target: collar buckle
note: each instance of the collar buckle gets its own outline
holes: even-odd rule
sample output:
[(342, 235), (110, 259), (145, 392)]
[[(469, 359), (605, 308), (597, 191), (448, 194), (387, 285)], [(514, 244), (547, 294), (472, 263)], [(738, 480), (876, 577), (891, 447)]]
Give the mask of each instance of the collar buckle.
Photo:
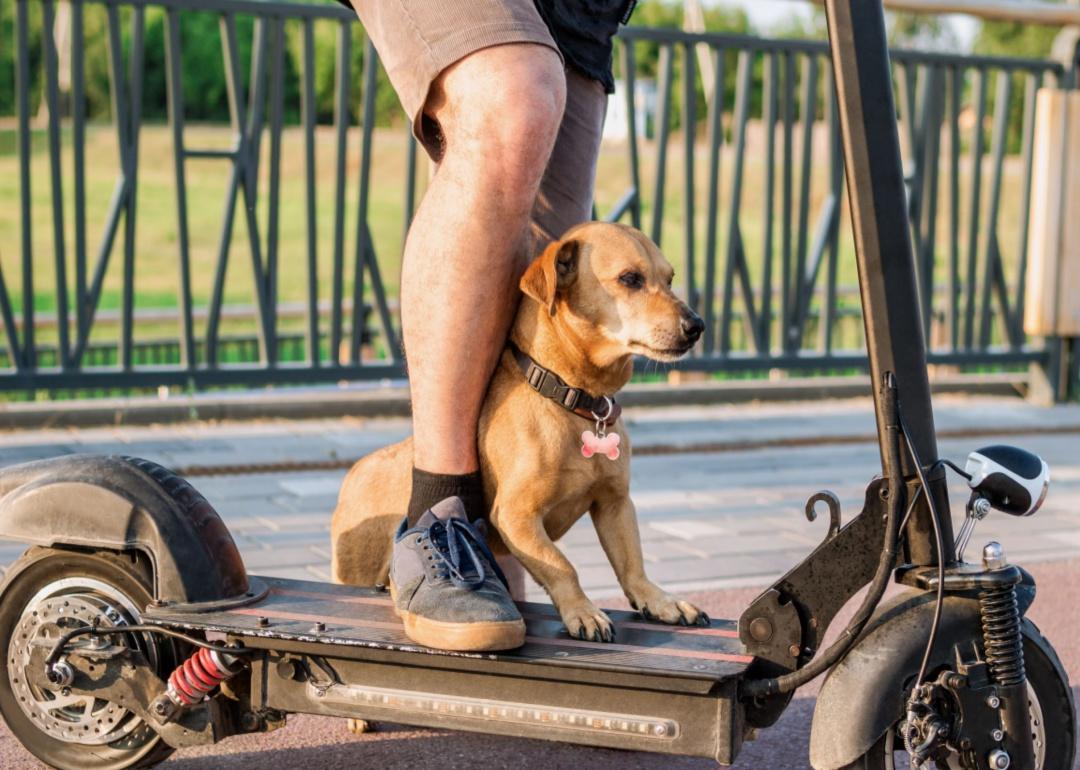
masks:
[(541, 391), (545, 380), (547, 379), (547, 371), (533, 362), (529, 370), (527, 378), (530, 386), (536, 390)]
[(597, 411), (601, 408), (606, 408), (606, 413), (602, 419), (607, 424), (614, 422), (620, 410), (612, 397), (606, 396), (594, 396), (581, 389), (570, 386), (555, 373), (543, 367), (518, 348), (512, 342), (508, 344), (528, 384), (539, 394), (557, 403), (564, 408), (586, 419), (598, 420)]
[(576, 409), (581, 395), (581, 391), (575, 388), (568, 388), (561, 401), (563, 406), (567, 409), (572, 411)]

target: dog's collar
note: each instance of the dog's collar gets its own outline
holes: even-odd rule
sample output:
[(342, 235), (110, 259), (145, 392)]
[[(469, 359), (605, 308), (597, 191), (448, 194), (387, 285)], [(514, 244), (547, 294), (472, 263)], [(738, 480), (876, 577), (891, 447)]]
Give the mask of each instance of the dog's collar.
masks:
[(595, 396), (582, 389), (570, 386), (554, 372), (543, 367), (516, 346), (512, 341), (508, 345), (528, 383), (535, 391), (566, 409), (592, 422), (602, 421), (606, 427), (612, 426), (621, 414), (621, 407), (612, 396)]

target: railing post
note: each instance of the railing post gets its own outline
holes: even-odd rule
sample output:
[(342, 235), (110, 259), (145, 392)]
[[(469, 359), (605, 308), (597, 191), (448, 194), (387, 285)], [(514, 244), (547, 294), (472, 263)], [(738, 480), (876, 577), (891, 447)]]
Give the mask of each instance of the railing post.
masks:
[(22, 289), (22, 309), (23, 343), (21, 361), (13, 354), (17, 368), (24, 368), (32, 372), (37, 367), (35, 337), (32, 218), (31, 171), (31, 138), (29, 112), (30, 108), (29, 92), (31, 77), (29, 70), (29, 38), (28, 5), (26, 0), (18, 0), (16, 7), (16, 39), (17, 43), (16, 82), (16, 108), (18, 131), (19, 182), (21, 223)]
[[(1080, 340), (1075, 337), (1061, 341), (1059, 360), (1061, 386), (1057, 393), (1058, 401), (1069, 401), (1080, 394)], [(1063, 29), (1054, 45), (1054, 53), (1057, 53), (1059, 45), (1064, 45), (1066, 49), (1062, 58), (1067, 68), (1068, 75), (1067, 86), (1073, 89), (1080, 88), (1080, 27), (1073, 26)], [(1080, 152), (1080, 147), (1075, 147), (1073, 152)], [(1074, 4), (1078, 1), (1072, 0)]]
[(1069, 27), (1062, 30), (1054, 41), (1052, 55), (1065, 67), (1058, 94), (1046, 94), (1040, 102), (1038, 112), (1042, 122), (1036, 121), (1036, 156), (1042, 156), (1043, 162), (1033, 166), (1039, 184), (1034, 191), (1029, 216), (1032, 222), (1029, 250), (1033, 251), (1024, 325), (1029, 334), (1045, 334), (1046, 356), (1029, 365), (1028, 401), (1046, 406), (1069, 400), (1078, 393), (1078, 338), (1064, 319), (1068, 309), (1062, 306), (1063, 286), (1072, 286), (1071, 277), (1080, 276), (1077, 262), (1080, 240), (1071, 224), (1070, 213), (1080, 192), (1080, 173), (1068, 171), (1077, 167), (1075, 157), (1080, 153), (1080, 126), (1080, 114), (1075, 97), (1080, 69), (1080, 28)]
[(1062, 29), (1054, 39), (1051, 51), (1051, 58), (1061, 63), (1066, 69), (1067, 82), (1062, 85), (1066, 87), (1077, 87), (1080, 74), (1080, 26), (1070, 26)]
[(1051, 406), (1066, 401), (1075, 391), (1075, 339), (1052, 336), (1045, 339), (1046, 355), (1044, 361), (1030, 363), (1028, 390), (1026, 398), (1028, 402), (1038, 406)]

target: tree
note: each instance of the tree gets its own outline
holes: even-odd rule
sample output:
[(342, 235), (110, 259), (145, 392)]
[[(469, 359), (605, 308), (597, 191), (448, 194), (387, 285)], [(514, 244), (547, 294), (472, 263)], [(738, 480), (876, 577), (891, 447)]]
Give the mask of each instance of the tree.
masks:
[[(323, 123), (333, 122), (336, 93), (339, 26), (337, 22), (316, 22), (313, 29), (314, 49), (314, 83), (317, 120)], [(351, 42), (349, 66), (351, 90), (348, 102), (351, 120), (355, 123), (361, 114), (364, 63), (366, 48), (366, 33), (358, 22), (349, 25)], [(376, 125), (386, 125), (397, 122), (405, 117), (395, 93), (382, 67), (377, 70), (376, 89)], [(303, 61), (303, 27), (297, 24), (289, 27), (289, 54), (297, 64), (298, 74)]]
[(923, 13), (895, 12), (888, 14), (887, 23), (889, 45), (902, 48), (916, 48), (926, 50), (956, 50), (958, 43), (955, 33), (947, 21), (940, 16)]
[(1059, 31), (1057, 27), (1006, 21), (982, 21), (974, 42), (974, 51), (979, 54), (1031, 58), (1046, 58), (1050, 53), (1053, 42)]
[(15, 59), (14, 54), (15, 33), (14, 22), (14, 4), (0, 2), (0, 115), (12, 115), (15, 109), (14, 80), (15, 75), (14, 66)]
[[(638, 5), (631, 20), (633, 26), (652, 27), (682, 30), (684, 17), (683, 3), (679, 0), (656, 0)], [(704, 9), (705, 31), (738, 34), (748, 34), (752, 32), (748, 18), (744, 10), (712, 5)], [(634, 49), (636, 65), (635, 74), (639, 79), (659, 79), (659, 60), (661, 43), (649, 41), (637, 41)], [(673, 81), (674, 89), (671, 95), (671, 126), (677, 126), (680, 120), (682, 101), (682, 90), (676, 85), (682, 81), (683, 59), (677, 46), (673, 51), (675, 58), (673, 65)], [(735, 94), (737, 70), (737, 51), (724, 51), (724, 104), (730, 104)], [(699, 72), (697, 90), (699, 106), (705, 103)], [(705, 122), (705, 109), (698, 109), (698, 123)], [(755, 88), (754, 93), (755, 100), (761, 97)]]
[[(0, 1), (0, 115), (14, 115), (16, 104), (15, 80), (16, 74), (16, 12), (15, 3)], [(29, 88), (31, 115), (37, 114), (37, 97), (41, 92), (43, 62), (41, 41), (42, 17), (40, 6), (33, 3), (27, 3), (28, 23)]]
[[(989, 55), (1041, 59), (1048, 57), (1059, 28), (1048, 26), (999, 21), (982, 21), (973, 46), (976, 53)], [(1023, 95), (1023, 77), (1019, 74), (1013, 74), (1013, 98), (1009, 106), (1007, 148), (1010, 153), (1019, 151), (1023, 133), (1023, 98), (1017, 98), (1017, 94)], [(992, 110), (995, 96), (991, 94), (990, 101)]]

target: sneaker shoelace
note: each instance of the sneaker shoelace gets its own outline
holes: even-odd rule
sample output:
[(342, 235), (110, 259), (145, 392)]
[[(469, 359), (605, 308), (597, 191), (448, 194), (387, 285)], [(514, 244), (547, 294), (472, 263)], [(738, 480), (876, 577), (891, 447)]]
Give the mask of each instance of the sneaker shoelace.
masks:
[(420, 539), (430, 551), (437, 565), (438, 575), (442, 578), (449, 578), (455, 586), (471, 590), (479, 589), (486, 582), (488, 571), (505, 585), (507, 581), (481, 533), (477, 528), (463, 520), (457, 518), (433, 523)]

